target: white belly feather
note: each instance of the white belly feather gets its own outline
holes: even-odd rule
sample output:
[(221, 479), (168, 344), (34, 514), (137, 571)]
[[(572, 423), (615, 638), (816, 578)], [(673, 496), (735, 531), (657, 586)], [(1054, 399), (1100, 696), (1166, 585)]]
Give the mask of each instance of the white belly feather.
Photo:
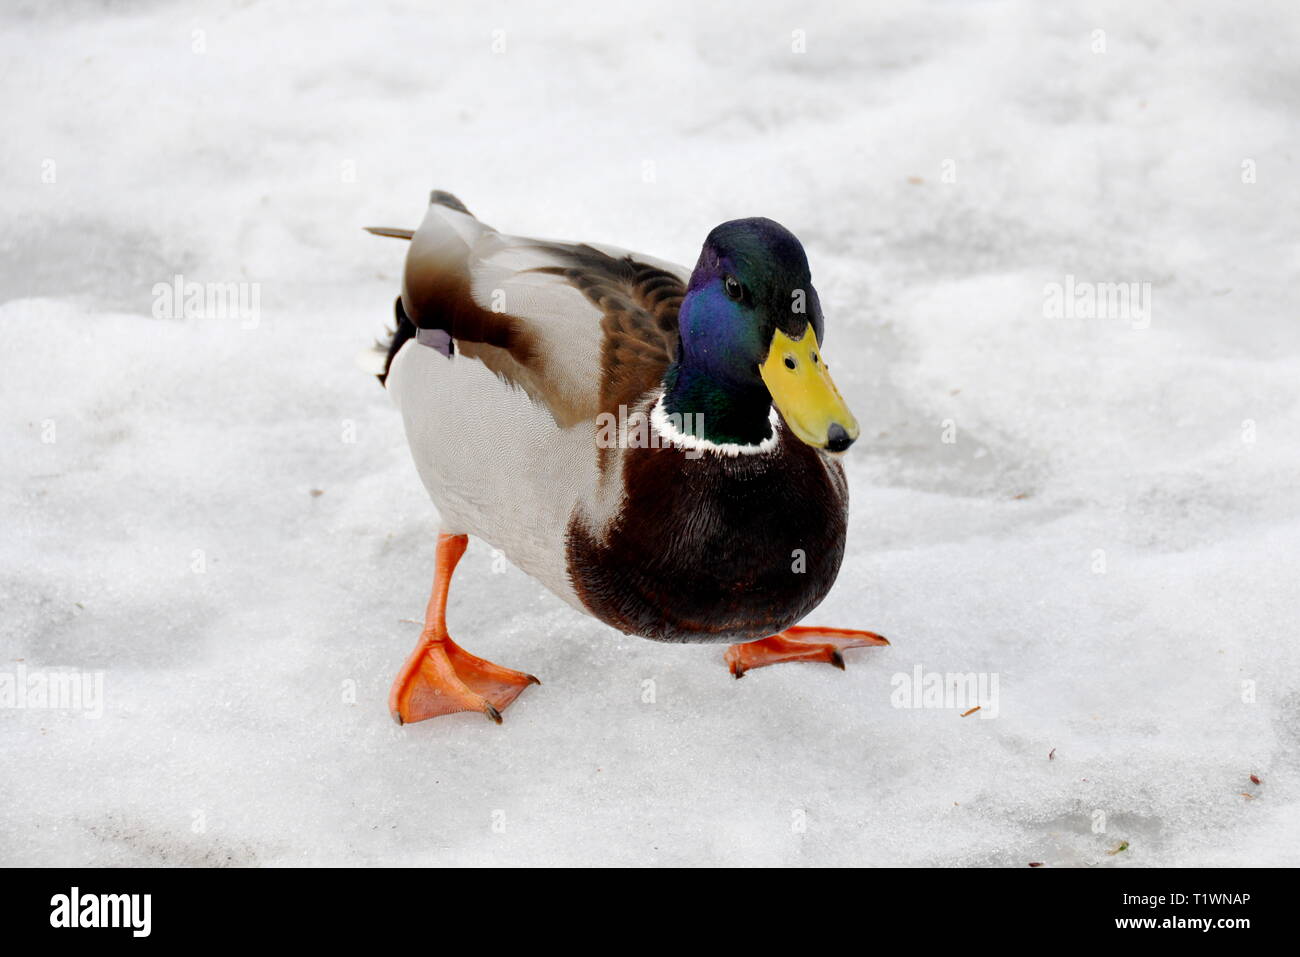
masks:
[(565, 535), (574, 507), (597, 483), (592, 423), (584, 422), (563, 430), (549, 413), (532, 402), (522, 390), (504, 382), (479, 361), (458, 355), (450, 358), (411, 339), (394, 358), (386, 385), (403, 417), (407, 438), (417, 470), (442, 519), (443, 532), (476, 535), (502, 551), (511, 562), (580, 610), (585, 610), (574, 592), (566, 571)]

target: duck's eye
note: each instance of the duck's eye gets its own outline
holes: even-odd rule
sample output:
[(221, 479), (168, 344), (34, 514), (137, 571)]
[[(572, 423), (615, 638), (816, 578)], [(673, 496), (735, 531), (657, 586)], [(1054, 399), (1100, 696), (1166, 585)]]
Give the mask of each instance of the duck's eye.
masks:
[(796, 368), (796, 363), (793, 357), (787, 355), (784, 360), (784, 364), (788, 369), (793, 370)]
[(743, 288), (741, 284), (735, 277), (729, 275), (724, 278), (724, 288), (726, 293), (729, 298), (735, 301), (740, 301), (743, 296)]

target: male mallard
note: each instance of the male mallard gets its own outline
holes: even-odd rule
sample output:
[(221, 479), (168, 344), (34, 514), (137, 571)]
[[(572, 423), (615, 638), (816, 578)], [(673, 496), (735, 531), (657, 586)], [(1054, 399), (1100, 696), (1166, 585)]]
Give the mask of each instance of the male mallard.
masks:
[(472, 656), (451, 640), (444, 621), (450, 578), (472, 534), (485, 540), (571, 605), (621, 631), (663, 642), (732, 642), (725, 656), (733, 674), (782, 661), (825, 661), (842, 668), (841, 648), (889, 644), (873, 632), (794, 626), (828, 594), (841, 564), (846, 533), (847, 487), (839, 456), (859, 435), (858, 425), (834, 386), (821, 353), (823, 318), (804, 250), (793, 234), (768, 218), (734, 219), (709, 232), (694, 271), (616, 248), (505, 236), (477, 220), (454, 196), (436, 191), (419, 230), (371, 229), (411, 240), (393, 337), (380, 376), (400, 408), (415, 465), (441, 517), (433, 588), (420, 641), (392, 686), (389, 708), (399, 724), (459, 711), (481, 711), (493, 720), (536, 678)]

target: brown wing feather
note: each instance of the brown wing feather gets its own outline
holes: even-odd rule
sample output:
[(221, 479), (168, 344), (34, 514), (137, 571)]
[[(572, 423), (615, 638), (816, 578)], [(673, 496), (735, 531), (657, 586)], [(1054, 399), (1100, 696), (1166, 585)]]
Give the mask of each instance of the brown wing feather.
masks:
[(600, 411), (616, 413), (619, 406), (632, 406), (638, 398), (658, 385), (677, 352), (679, 340), (677, 318), (685, 287), (681, 279), (659, 267), (628, 257), (616, 258), (587, 245), (537, 244), (565, 265), (539, 267), (533, 271), (562, 276), (600, 310), (602, 329)]
[[(659, 383), (678, 349), (677, 312), (686, 288), (680, 276), (631, 253), (585, 245), (505, 236), (469, 217), (461, 205), (437, 200), (413, 237), (404, 276), (402, 303), (412, 327), (445, 331), (454, 340), (456, 353), (477, 360), (548, 409), (562, 427), (569, 427), (635, 401)], [(568, 290), (569, 302), (527, 282), (516, 288), (512, 283), (530, 273), (553, 277), (556, 286)], [(520, 311), (488, 309), (483, 296), (509, 290), (504, 300)]]

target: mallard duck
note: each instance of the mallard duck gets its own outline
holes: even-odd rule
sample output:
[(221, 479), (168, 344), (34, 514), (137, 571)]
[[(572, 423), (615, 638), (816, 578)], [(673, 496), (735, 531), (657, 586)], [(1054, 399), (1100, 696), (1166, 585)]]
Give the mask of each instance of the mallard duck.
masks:
[(394, 333), (376, 371), (400, 410), (415, 466), (440, 516), (433, 587), (420, 639), (392, 686), (388, 705), (401, 724), (461, 711), (479, 711), (499, 724), (502, 711), (538, 678), (476, 657), (455, 644), (446, 627), (450, 579), (471, 535), (483, 539), (573, 607), (623, 632), (658, 641), (727, 643), (724, 659), (735, 676), (778, 662), (820, 661), (843, 668), (842, 649), (889, 644), (875, 632), (797, 626), (827, 595), (838, 574), (845, 546), (848, 495), (840, 457), (859, 435), (859, 425), (839, 394), (822, 353), (825, 324), (803, 246), (789, 230), (767, 218), (723, 222), (708, 234), (694, 271), (606, 245), (539, 240), (505, 235), (479, 221), (452, 195), (438, 191), (417, 231), (371, 227), (371, 232), (410, 240)]

